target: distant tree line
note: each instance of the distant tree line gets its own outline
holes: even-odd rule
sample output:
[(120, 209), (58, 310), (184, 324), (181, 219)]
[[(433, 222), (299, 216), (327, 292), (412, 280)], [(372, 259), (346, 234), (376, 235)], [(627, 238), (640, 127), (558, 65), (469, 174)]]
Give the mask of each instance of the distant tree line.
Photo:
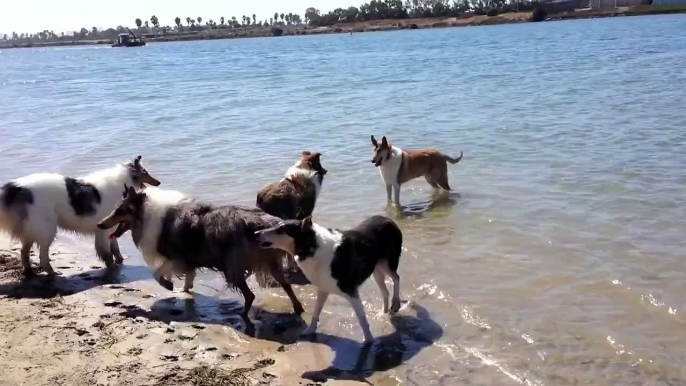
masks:
[[(148, 20), (135, 19), (135, 32), (142, 33), (166, 34), (173, 30), (177, 33), (219, 29), (253, 28), (286, 26), (306, 24), (312, 26), (328, 26), (338, 23), (392, 19), (445, 17), (457, 17), (467, 14), (495, 16), (500, 13), (518, 11), (530, 11), (537, 8), (537, 1), (499, 0), (404, 0), (373, 0), (358, 7), (338, 8), (325, 14), (313, 7), (307, 8), (303, 19), (300, 15), (291, 13), (287, 14), (277, 12), (267, 20), (258, 20), (255, 14), (242, 16), (240, 20), (234, 16), (230, 18), (220, 17), (218, 23), (212, 19), (207, 20), (203, 26), (203, 17), (192, 18), (187, 16), (183, 21), (180, 17), (175, 17), (173, 26), (161, 26), (159, 19), (154, 15)], [(39, 41), (43, 42), (80, 40), (113, 39), (117, 34), (127, 32), (125, 27), (120, 26), (99, 32), (95, 26), (90, 29), (83, 28), (68, 35), (63, 32), (59, 35), (47, 30), (31, 34), (21, 34), (13, 33), (9, 36), (5, 34), (2, 38), (6, 41), (10, 40), (23, 43)]]

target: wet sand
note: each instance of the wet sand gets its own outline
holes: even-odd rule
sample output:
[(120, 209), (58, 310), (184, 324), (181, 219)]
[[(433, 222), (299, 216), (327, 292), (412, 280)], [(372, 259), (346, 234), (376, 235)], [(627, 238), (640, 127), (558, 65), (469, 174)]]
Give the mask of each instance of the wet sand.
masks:
[[(51, 278), (40, 272), (32, 278), (22, 277), (18, 245), (0, 234), (0, 357), (5, 385), (165, 385), (313, 385), (323, 383), (337, 385), (366, 383), (388, 385), (402, 384), (400, 373), (389, 372), (433, 342), (440, 334), (440, 326), (435, 337), (412, 335), (412, 324), (425, 326), (426, 311), (413, 304), (405, 304), (400, 316), (388, 317), (388, 327), (371, 347), (363, 348), (358, 341), (319, 333), (313, 340), (301, 340), (297, 334), (304, 325), (303, 319), (292, 314), (287, 299), (266, 300), (265, 308), (253, 307), (249, 322), (239, 317), (243, 302), (214, 299), (198, 293), (193, 295), (169, 292), (150, 283), (148, 267), (124, 265), (108, 279), (101, 262), (58, 239), (51, 251), (53, 267), (63, 275)], [(394, 327), (404, 328), (409, 334), (398, 333)], [(37, 256), (32, 252), (32, 263), (37, 264)], [(307, 313), (302, 317), (308, 321), (311, 315)], [(275, 292), (281, 290), (269, 289), (263, 292)]]

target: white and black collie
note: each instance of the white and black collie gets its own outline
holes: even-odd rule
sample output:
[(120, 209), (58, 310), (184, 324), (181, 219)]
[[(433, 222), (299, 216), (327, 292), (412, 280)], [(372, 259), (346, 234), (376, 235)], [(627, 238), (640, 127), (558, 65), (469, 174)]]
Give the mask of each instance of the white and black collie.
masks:
[(173, 291), (172, 274), (185, 275), (184, 292), (190, 291), (197, 269), (206, 268), (222, 272), (230, 288), (240, 290), (245, 300), (244, 315), (248, 314), (255, 297), (246, 282), (249, 276), (255, 272), (259, 284), (265, 287), (270, 276), (280, 284), (289, 297), (296, 313), (303, 313), (303, 307), (284, 278), (281, 264), (282, 252), (275, 249), (264, 249), (259, 246), (255, 232), (276, 225), (281, 220), (258, 209), (235, 206), (214, 206), (187, 198), (181, 192), (150, 188), (140, 191), (128, 187), (123, 199), (113, 211), (97, 225), (103, 230), (117, 226), (111, 236), (116, 238), (131, 229), (133, 241), (142, 254), (148, 266), (156, 268), (154, 278), (166, 289)]
[(385, 284), (385, 278), (390, 277), (394, 284), (391, 312), (397, 312), (400, 307), (400, 298), (399, 291), (400, 279), (397, 271), (402, 248), (402, 232), (392, 220), (383, 216), (372, 216), (354, 228), (342, 231), (325, 228), (313, 223), (310, 217), (300, 220), (286, 220), (273, 227), (256, 232), (263, 248), (279, 248), (293, 255), (298, 265), (313, 285), (317, 287), (317, 299), (311, 322), (303, 334), (313, 334), (316, 330), (320, 314), (329, 294), (336, 294), (348, 299), (362, 327), (365, 342), (371, 342), (373, 339), (358, 292), (359, 288), (372, 274), (381, 291), (384, 305), (384, 312), (388, 312), (388, 291)]
[(283, 179), (277, 182), (266, 185), (257, 193), (256, 206), (271, 215), (284, 219), (297, 219), (301, 220), (312, 215), (327, 171), (322, 167), (320, 159), (322, 153), (312, 153), (304, 151), (300, 160), (288, 169)]
[(22, 243), (21, 258), (25, 274), (33, 274), (30, 263), (30, 250), (35, 242), (39, 247), (40, 267), (48, 274), (56, 274), (51, 266), (49, 256), (49, 248), (55, 238), (58, 228), (83, 234), (94, 235), (96, 253), (108, 267), (113, 267), (114, 259), (120, 264), (123, 260), (116, 240), (109, 240), (106, 230), (98, 229), (97, 224), (105, 216), (121, 201), (121, 188), (126, 184), (142, 188), (146, 184), (157, 186), (161, 183), (151, 176), (141, 163), (141, 156), (130, 162), (96, 172), (80, 178), (73, 178), (54, 173), (43, 173), (33, 174), (10, 181), (0, 188), (0, 230), (8, 233)]

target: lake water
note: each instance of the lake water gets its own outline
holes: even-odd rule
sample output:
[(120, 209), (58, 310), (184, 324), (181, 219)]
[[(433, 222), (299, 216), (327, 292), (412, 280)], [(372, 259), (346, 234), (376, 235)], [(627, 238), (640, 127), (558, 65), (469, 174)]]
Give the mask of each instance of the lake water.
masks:
[[(387, 317), (376, 315), (382, 305), (375, 283), (366, 283), (363, 293), (374, 334), (397, 336), (404, 364), (367, 364), (379, 371), (370, 378), (379, 384), (504, 385), (661, 385), (686, 383), (686, 202), (686, 16), (658, 16), (432, 30), (158, 44), (139, 49), (92, 47), (0, 51), (0, 177), (4, 180), (34, 172), (55, 171), (78, 175), (142, 154), (147, 167), (166, 187), (219, 203), (253, 204), (258, 188), (279, 179), (304, 149), (323, 152), (322, 164), (329, 170), (314, 220), (329, 227), (348, 228), (371, 214), (393, 214), (404, 232), (406, 250), (401, 258), (402, 296), (410, 302), (400, 314), (424, 308), (424, 317), (392, 326)], [(434, 201), (423, 179), (404, 185), (401, 200), (409, 207), (400, 215), (386, 209), (384, 186), (371, 161), (370, 134), (385, 135), (401, 149), (435, 147), (454, 156), (464, 151), (464, 161), (450, 168), (451, 196)], [(321, 332), (358, 340), (362, 337), (350, 307), (342, 299), (331, 299), (322, 318)], [(257, 304), (265, 308), (291, 309), (280, 289), (261, 291)], [(123, 238), (128, 264), (143, 264), (128, 235)], [(314, 305), (312, 288), (300, 287), (299, 294), (310, 311)], [(198, 285), (198, 291), (222, 298), (235, 296)], [(199, 283), (220, 286), (217, 275), (207, 274)]]

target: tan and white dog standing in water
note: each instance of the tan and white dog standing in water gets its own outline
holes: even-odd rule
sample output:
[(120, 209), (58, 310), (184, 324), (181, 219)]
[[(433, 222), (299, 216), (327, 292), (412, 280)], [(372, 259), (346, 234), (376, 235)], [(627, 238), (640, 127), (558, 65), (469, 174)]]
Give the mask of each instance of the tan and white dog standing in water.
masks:
[(387, 203), (391, 205), (391, 194), (393, 189), (395, 203), (400, 207), (400, 185), (408, 181), (423, 176), (429, 185), (435, 189), (451, 190), (448, 181), (447, 163), (456, 164), (462, 159), (462, 151), (458, 158), (452, 158), (435, 149), (409, 150), (403, 150), (391, 144), (384, 135), (380, 145), (372, 134), (371, 139), (374, 148), (374, 152), (371, 161), (379, 168), (380, 174), (386, 186), (387, 194)]

